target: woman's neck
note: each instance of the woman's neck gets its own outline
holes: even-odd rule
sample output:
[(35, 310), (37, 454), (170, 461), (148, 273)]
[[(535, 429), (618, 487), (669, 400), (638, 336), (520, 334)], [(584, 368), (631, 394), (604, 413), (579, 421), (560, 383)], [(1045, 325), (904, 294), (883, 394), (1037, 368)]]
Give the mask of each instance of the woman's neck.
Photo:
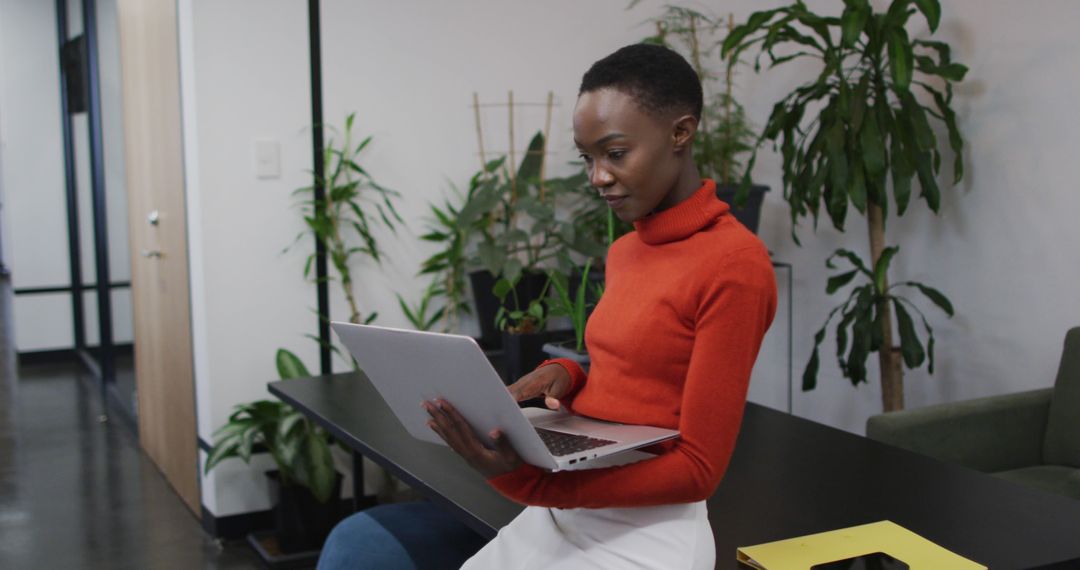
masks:
[(687, 199), (700, 189), (703, 182), (695, 163), (691, 160), (687, 160), (683, 166), (679, 175), (669, 192), (652, 213), (660, 212), (676, 205)]

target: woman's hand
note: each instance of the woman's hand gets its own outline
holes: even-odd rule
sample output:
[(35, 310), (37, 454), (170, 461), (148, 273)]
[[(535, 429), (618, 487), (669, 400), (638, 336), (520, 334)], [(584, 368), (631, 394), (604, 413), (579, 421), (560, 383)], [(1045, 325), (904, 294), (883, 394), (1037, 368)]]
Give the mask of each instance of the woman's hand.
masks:
[(521, 465), (522, 460), (503, 433), (497, 428), (488, 434), (495, 443), (495, 449), (489, 449), (476, 436), (464, 417), (448, 402), (440, 398), (432, 402), (424, 401), (422, 405), (432, 418), (427, 425), (434, 431), (457, 453), (486, 478), (491, 478), (514, 470)]
[(544, 396), (547, 407), (554, 410), (560, 409), (561, 403), (559, 399), (566, 395), (572, 384), (570, 373), (562, 366), (557, 364), (548, 364), (537, 369), (522, 377), (516, 382), (508, 387), (510, 392), (517, 402)]

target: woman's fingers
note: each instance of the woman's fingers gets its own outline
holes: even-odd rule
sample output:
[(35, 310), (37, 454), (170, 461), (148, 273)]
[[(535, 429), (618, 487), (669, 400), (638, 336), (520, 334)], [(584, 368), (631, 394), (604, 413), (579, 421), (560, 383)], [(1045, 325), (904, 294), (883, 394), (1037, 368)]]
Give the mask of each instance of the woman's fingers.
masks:
[(423, 402), (422, 405), (431, 417), (428, 424), (451, 448), (487, 478), (511, 471), (521, 464), (521, 459), (501, 430), (496, 429), (489, 434), (496, 446), (490, 450), (475, 434), (465, 418), (449, 403), (441, 399), (434, 402)]
[(559, 410), (561, 407), (561, 402), (557, 399), (549, 396), (545, 398), (545, 403), (548, 408), (554, 410)]
[(509, 390), (516, 401), (523, 401), (541, 396), (560, 397), (564, 394), (570, 382), (569, 374), (562, 366), (555, 364), (548, 364), (529, 373), (509, 386)]
[(460, 440), (467, 449), (475, 455), (481, 455), (488, 451), (481, 441), (476, 437), (471, 427), (462, 415), (448, 402), (442, 400), (438, 400), (436, 405), (448, 418), (454, 431), (459, 434)]
[(501, 430), (496, 429), (489, 434), (495, 444), (495, 451), (503, 461), (510, 463), (517, 459), (518, 455), (505, 435)]
[(511, 394), (514, 399), (519, 402), (533, 398), (540, 394), (537, 383), (530, 378), (530, 376), (526, 376), (516, 382), (508, 387)]
[(476, 437), (468, 423), (453, 406), (443, 400), (438, 400), (434, 403), (425, 402), (424, 406), (432, 417), (432, 420), (437, 428), (436, 432), (458, 453), (468, 458), (482, 455), (487, 450)]

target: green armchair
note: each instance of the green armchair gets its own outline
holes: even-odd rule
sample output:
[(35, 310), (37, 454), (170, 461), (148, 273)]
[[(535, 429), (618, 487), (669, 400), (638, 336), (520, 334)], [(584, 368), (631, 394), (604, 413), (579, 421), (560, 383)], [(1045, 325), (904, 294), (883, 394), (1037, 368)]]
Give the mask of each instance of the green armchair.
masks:
[(882, 414), (871, 417), (867, 423), (867, 436), (872, 439), (991, 474), (1002, 478), (1080, 500), (1080, 326), (1067, 332), (1057, 378), (1053, 387), (1049, 388)]

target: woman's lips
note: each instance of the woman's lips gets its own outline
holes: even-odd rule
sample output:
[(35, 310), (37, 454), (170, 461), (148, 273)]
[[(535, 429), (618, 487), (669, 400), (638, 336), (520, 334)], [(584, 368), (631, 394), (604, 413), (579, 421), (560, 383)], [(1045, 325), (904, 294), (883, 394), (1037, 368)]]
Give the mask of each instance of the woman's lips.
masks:
[(623, 195), (621, 196), (604, 196), (604, 198), (607, 202), (609, 206), (614, 209), (621, 205), (625, 200), (627, 196)]

